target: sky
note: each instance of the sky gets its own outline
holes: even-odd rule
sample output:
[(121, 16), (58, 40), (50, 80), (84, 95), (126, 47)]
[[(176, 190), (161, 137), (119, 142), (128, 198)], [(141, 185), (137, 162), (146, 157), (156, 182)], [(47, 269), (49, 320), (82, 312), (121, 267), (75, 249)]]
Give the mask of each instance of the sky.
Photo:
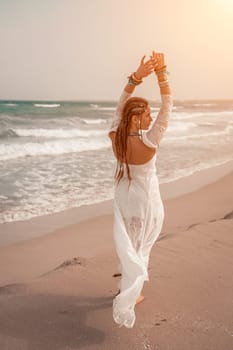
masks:
[[(149, 56), (152, 50), (164, 52), (174, 99), (178, 100), (193, 99), (233, 99), (233, 0), (61, 0), (0, 0), (0, 41), (1, 45), (0, 60), (0, 99), (39, 100), (117, 100), (129, 74), (136, 70), (143, 55)], [(159, 92), (156, 77), (152, 74), (137, 88), (136, 95), (152, 99), (159, 99)]]

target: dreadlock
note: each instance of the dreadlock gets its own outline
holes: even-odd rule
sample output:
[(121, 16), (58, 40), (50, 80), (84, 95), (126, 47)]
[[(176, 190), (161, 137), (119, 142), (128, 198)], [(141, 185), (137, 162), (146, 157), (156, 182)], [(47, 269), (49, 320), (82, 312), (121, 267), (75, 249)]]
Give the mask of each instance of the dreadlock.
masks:
[(139, 115), (143, 114), (148, 106), (148, 102), (146, 99), (138, 97), (133, 97), (128, 99), (123, 109), (120, 123), (117, 129), (115, 139), (115, 144), (117, 160), (117, 166), (115, 174), (115, 178), (118, 184), (124, 175), (124, 163), (126, 166), (127, 176), (130, 182), (132, 178), (131, 177), (130, 170), (126, 156), (127, 152), (127, 143), (129, 131), (131, 126), (131, 122), (133, 115)]

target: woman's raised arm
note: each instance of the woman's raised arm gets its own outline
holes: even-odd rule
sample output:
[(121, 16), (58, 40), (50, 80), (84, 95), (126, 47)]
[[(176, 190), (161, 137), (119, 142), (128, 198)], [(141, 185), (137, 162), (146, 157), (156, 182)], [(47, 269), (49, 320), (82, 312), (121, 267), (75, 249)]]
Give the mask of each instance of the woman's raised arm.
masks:
[(149, 131), (147, 131), (142, 134), (143, 142), (148, 146), (152, 148), (158, 148), (168, 126), (168, 123), (172, 109), (173, 105), (173, 101), (171, 93), (171, 89), (169, 83), (167, 75), (166, 66), (164, 60), (164, 54), (157, 53), (153, 52), (151, 59), (154, 64), (154, 67), (160, 89), (161, 99), (161, 106), (157, 117)]
[(148, 61), (144, 62), (145, 58), (145, 56), (143, 56), (140, 62), (140, 64), (138, 68), (135, 73), (131, 74), (131, 75), (128, 82), (124, 88), (123, 91), (120, 96), (117, 106), (115, 114), (113, 118), (111, 126), (109, 130), (109, 135), (111, 138), (111, 133), (116, 132), (117, 129), (121, 119), (123, 109), (126, 102), (131, 96), (135, 89), (135, 87), (141, 83), (143, 78), (146, 77), (153, 72), (154, 68), (153, 62), (152, 62), (150, 58)]

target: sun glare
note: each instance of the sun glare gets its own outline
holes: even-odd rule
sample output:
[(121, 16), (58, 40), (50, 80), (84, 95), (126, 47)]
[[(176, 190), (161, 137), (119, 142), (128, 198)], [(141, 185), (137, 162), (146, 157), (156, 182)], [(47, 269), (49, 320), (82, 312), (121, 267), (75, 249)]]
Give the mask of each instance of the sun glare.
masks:
[(231, 11), (233, 10), (233, 0), (213, 0), (213, 4), (217, 4), (216, 5), (218, 8), (219, 9)]

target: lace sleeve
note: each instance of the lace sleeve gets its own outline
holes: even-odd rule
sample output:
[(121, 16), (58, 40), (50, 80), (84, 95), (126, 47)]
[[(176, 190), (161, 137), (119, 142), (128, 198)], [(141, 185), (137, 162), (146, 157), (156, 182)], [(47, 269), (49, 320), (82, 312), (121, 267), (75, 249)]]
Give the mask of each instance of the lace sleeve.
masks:
[(116, 132), (117, 129), (121, 119), (123, 109), (126, 102), (130, 97), (133, 94), (126, 92), (124, 89), (119, 99), (116, 110), (115, 114), (113, 118), (111, 126), (109, 130), (109, 134), (111, 132)]
[(161, 106), (158, 114), (156, 119), (153, 123), (152, 126), (149, 131), (144, 131), (142, 134), (142, 140), (148, 147), (155, 148), (159, 147), (161, 141), (163, 137), (168, 126), (168, 121), (172, 110), (173, 104), (172, 96), (170, 94), (164, 95), (166, 94), (162, 94), (161, 97)]

